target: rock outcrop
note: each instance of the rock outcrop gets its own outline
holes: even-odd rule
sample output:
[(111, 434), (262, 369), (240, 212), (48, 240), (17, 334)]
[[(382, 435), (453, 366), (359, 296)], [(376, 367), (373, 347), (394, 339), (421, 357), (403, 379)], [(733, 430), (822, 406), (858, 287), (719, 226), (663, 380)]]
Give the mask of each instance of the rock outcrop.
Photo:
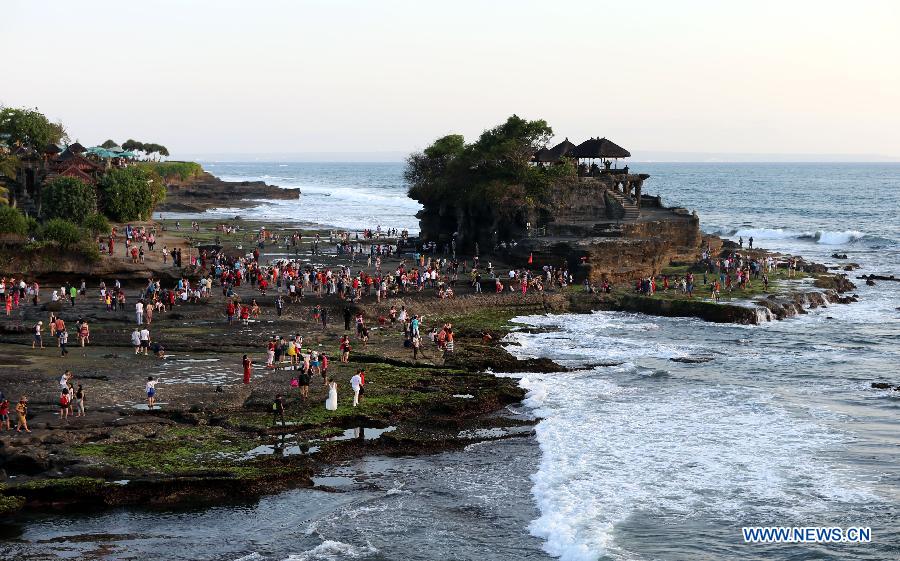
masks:
[(301, 190), (294, 188), (283, 188), (267, 184), (263, 181), (242, 181), (238, 182), (224, 181), (204, 171), (200, 176), (181, 182), (168, 183), (166, 200), (155, 209), (160, 212), (202, 212), (211, 208), (224, 206), (235, 207), (255, 206), (254, 200), (266, 199), (290, 200), (299, 198)]

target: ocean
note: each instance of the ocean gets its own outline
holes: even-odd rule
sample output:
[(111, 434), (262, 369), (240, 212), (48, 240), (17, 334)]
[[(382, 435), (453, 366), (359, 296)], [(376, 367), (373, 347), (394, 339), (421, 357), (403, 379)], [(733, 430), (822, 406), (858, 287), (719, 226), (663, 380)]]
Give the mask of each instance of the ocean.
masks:
[[(246, 505), (177, 512), (117, 510), (100, 514), (29, 516), (18, 522), (16, 540), (0, 547), (20, 559), (67, 557), (115, 559), (146, 558), (260, 561), (366, 559), (631, 560), (900, 560), (900, 393), (871, 389), (872, 381), (900, 382), (900, 283), (880, 282), (870, 288), (857, 280), (860, 303), (826, 307), (792, 319), (755, 326), (711, 324), (688, 318), (664, 318), (612, 312), (516, 318), (522, 325), (546, 328), (515, 331), (506, 340), (510, 352), (523, 357), (547, 356), (573, 369), (565, 373), (516, 375), (528, 398), (508, 414), (539, 419), (534, 436), (474, 444), (461, 451), (416, 458), (365, 458), (329, 469), (322, 482), (353, 492), (289, 491)], [(664, 203), (697, 210), (703, 229), (732, 239), (753, 237), (756, 246), (798, 254), (826, 264), (860, 263), (860, 273), (900, 274), (900, 164), (633, 164), (633, 170), (652, 174), (644, 190), (662, 196)], [(208, 171), (228, 180), (256, 179), (304, 190), (300, 200), (215, 212), (337, 226), (416, 228), (417, 204), (405, 197), (401, 164), (204, 163)], [(871, 544), (745, 544), (742, 526), (854, 526), (871, 528)]]

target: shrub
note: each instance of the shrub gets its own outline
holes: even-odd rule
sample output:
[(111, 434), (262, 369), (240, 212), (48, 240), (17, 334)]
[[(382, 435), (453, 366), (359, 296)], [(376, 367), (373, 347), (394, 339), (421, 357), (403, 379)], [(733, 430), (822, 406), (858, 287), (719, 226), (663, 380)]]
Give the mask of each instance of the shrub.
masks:
[(26, 219), (27, 228), (27, 232), (28, 236), (36, 238), (40, 236), (41, 231), (41, 227), (39, 222), (35, 218), (31, 216), (27, 216)]
[(202, 166), (195, 162), (183, 162), (172, 161), (168, 162), (145, 162), (138, 165), (154, 172), (167, 181), (173, 181), (177, 179), (184, 181), (191, 178), (199, 176), (203, 171)]
[(26, 235), (28, 232), (28, 221), (24, 215), (17, 209), (5, 205), (0, 207), (0, 234), (9, 234)]
[(82, 222), (82, 226), (85, 228), (95, 236), (102, 234), (108, 234), (111, 229), (110, 223), (105, 216), (99, 213), (94, 213), (87, 216)]
[(41, 211), (43, 216), (48, 219), (57, 218), (79, 222), (91, 214), (96, 212), (97, 206), (97, 200), (95, 188), (80, 180), (70, 177), (57, 177), (46, 184), (42, 190), (41, 197)]
[(82, 232), (76, 224), (59, 218), (55, 218), (47, 221), (43, 228), (43, 240), (55, 242), (62, 248), (71, 248), (80, 243), (83, 238)]
[(122, 222), (145, 219), (149, 218), (156, 200), (154, 194), (159, 188), (154, 185), (157, 181), (147, 169), (138, 166), (121, 169), (114, 169), (108, 172), (99, 182), (100, 205), (105, 215), (115, 221)]

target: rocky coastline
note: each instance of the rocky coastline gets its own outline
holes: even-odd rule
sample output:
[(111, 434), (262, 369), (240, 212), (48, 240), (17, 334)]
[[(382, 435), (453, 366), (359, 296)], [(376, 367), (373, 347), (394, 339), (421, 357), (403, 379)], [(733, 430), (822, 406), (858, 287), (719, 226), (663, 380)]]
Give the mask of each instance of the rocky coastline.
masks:
[(213, 208), (226, 206), (236, 208), (255, 206), (259, 200), (293, 200), (300, 197), (301, 191), (296, 188), (285, 188), (268, 184), (263, 181), (224, 181), (207, 172), (182, 181), (176, 180), (167, 182), (167, 197), (157, 208), (157, 212), (177, 212), (200, 213)]
[[(433, 293), (402, 293), (380, 303), (369, 301), (351, 306), (372, 320), (394, 305), (425, 316), (427, 326), (453, 323), (457, 349), (444, 357), (434, 348), (417, 361), (397, 341), (397, 328), (377, 325), (366, 348), (355, 348), (350, 364), (338, 366), (335, 347), (342, 325), (320, 331), (310, 311), (318, 303), (338, 322), (345, 301), (309, 298), (276, 316), (271, 295), (264, 298), (246, 286), (238, 292), (243, 301), (259, 297), (262, 317), (245, 327), (225, 323), (221, 296), (208, 302), (180, 305), (153, 320), (153, 339), (165, 346), (169, 359), (135, 356), (128, 337), (133, 319), (131, 311), (107, 312), (92, 293), (72, 306), (56, 303), (26, 305), (0, 323), (0, 386), (12, 400), (23, 393), (32, 397), (32, 434), (0, 433), (0, 511), (139, 505), (171, 506), (244, 501), (292, 487), (314, 485), (313, 476), (326, 465), (367, 454), (410, 455), (462, 447), (479, 440), (528, 436), (532, 421), (503, 413), (525, 396), (514, 379), (494, 376), (493, 372), (564, 371), (549, 359), (517, 360), (504, 349), (501, 340), (514, 325), (509, 320), (520, 315), (611, 310), (747, 324), (790, 318), (814, 308), (855, 302), (854, 287), (845, 274), (801, 260), (797, 278), (787, 279), (785, 270), (773, 274), (773, 291), (745, 290), (717, 304), (702, 296), (690, 299), (674, 291), (650, 296), (638, 294), (624, 280), (610, 293), (587, 292), (581, 284), (543, 292), (492, 294), (487, 279), (483, 295), (462, 288), (453, 300), (438, 300)], [(249, 351), (257, 362), (268, 337), (303, 332), (311, 345), (332, 351), (333, 364), (344, 386), (355, 368), (365, 368), (370, 389), (359, 409), (349, 405), (346, 387), (337, 413), (325, 413), (323, 384), (314, 385), (307, 403), (289, 386), (293, 371), (257, 369), (251, 386), (239, 384), (240, 356)], [(46, 286), (85, 279), (92, 292), (101, 280), (119, 279), (135, 290), (150, 277), (170, 283), (183, 276), (197, 279), (197, 268), (175, 269), (153, 253), (140, 265), (115, 255), (93, 264), (72, 262), (63, 267), (32, 268), (27, 274)], [(245, 254), (252, 246), (254, 233), (263, 223), (240, 220), (234, 234), (221, 233), (218, 221), (200, 221), (198, 230), (176, 230), (172, 219), (154, 223), (163, 230), (158, 243), (186, 250), (220, 241), (228, 253)], [(51, 312), (62, 313), (68, 322), (85, 318), (91, 325), (92, 343), (61, 359), (55, 347), (31, 350), (31, 327)], [(616, 275), (643, 273), (681, 274), (698, 266), (699, 243), (692, 248), (680, 243), (664, 247), (664, 255), (636, 255), (637, 269), (620, 261), (613, 264)], [(89, 416), (64, 423), (55, 415), (58, 377), (67, 368), (89, 390)], [(142, 404), (141, 391), (148, 372), (160, 377), (163, 406), (150, 412)], [(543, 239), (534, 264), (573, 260), (579, 253), (569, 250), (558, 253)], [(287, 425), (273, 426), (269, 406), (278, 392), (287, 395)], [(189, 204), (204, 182), (171, 192), (170, 205)], [(494, 257), (497, 271), (514, 267), (523, 256), (510, 252)], [(696, 218), (678, 213), (673, 228), (694, 230)], [(347, 260), (330, 252), (315, 258), (332, 267)], [(197, 207), (221, 205), (222, 197), (198, 197)], [(721, 239), (703, 238), (704, 246), (727, 252)], [(645, 231), (639, 243), (644, 254), (655, 245)], [(602, 277), (599, 257), (589, 268), (590, 277)], [(253, 183), (246, 193), (279, 188)], [(298, 251), (308, 256), (312, 229)], [(25, 269), (14, 263), (3, 272), (21, 274)], [(215, 189), (230, 189), (234, 184), (215, 180)], [(273, 245), (261, 257), (285, 250)], [(264, 224), (272, 231), (288, 225)], [(299, 196), (289, 191), (278, 198)], [(759, 258), (770, 254), (753, 250)]]

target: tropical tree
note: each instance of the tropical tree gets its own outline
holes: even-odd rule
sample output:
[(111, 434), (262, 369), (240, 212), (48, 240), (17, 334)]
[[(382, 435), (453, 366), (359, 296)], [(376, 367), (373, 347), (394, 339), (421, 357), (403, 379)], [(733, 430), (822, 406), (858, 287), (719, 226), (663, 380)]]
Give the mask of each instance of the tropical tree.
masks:
[(36, 109), (16, 108), (5, 107), (0, 109), (0, 133), (9, 135), (11, 143), (16, 143), (38, 149), (42, 149), (51, 143), (58, 143), (68, 138), (65, 128), (60, 122), (54, 123)]
[(80, 222), (97, 211), (97, 198), (95, 188), (76, 178), (68, 177), (57, 177), (46, 184), (42, 191), (41, 213), (46, 218), (60, 218), (76, 222)]
[(112, 148), (118, 145), (114, 140), (110, 139), (109, 139), (105, 141), (100, 145), (102, 148), (108, 149)]
[(121, 222), (146, 219), (150, 217), (153, 207), (165, 191), (164, 185), (160, 186), (159, 178), (142, 167), (135, 166), (121, 169), (112, 169), (103, 176), (98, 185), (100, 200), (100, 207), (105, 215), (115, 221)]

